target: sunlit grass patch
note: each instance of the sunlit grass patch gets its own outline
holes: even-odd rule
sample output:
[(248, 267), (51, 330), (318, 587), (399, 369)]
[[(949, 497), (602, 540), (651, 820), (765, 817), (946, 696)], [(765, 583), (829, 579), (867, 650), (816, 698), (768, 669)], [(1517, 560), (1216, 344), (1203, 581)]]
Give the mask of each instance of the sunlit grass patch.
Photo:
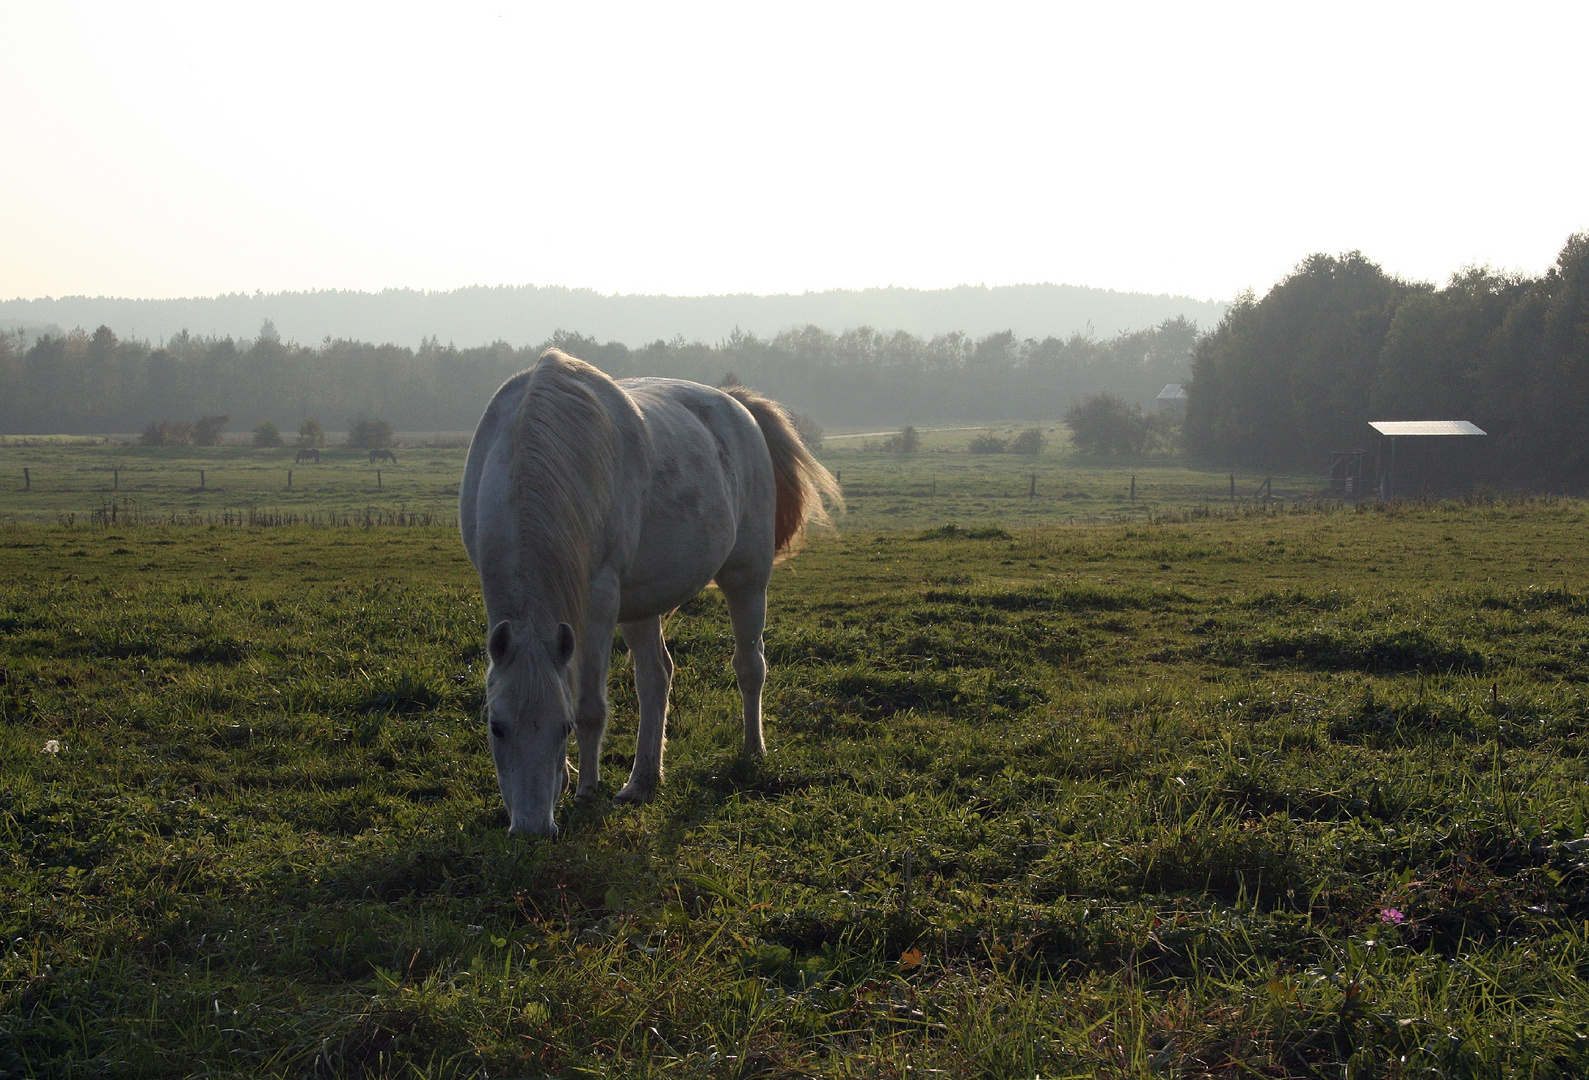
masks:
[[(768, 632), (768, 758), (743, 761), (726, 611), (709, 590), (668, 625), (677, 665), (666, 786), (649, 806), (563, 805), (557, 844), (509, 839), (479, 716), (484, 628), (470, 569), (449, 530), (11, 527), (0, 533), (0, 1070), (18, 1075), (533, 1076), (908, 1076), (1581, 1075), (1587, 1067), (1584, 918), (1589, 917), (1589, 790), (1584, 784), (1589, 622), (1577, 560), (1585, 514), (1563, 501), (1525, 506), (1283, 511), (1038, 530), (989, 523), (822, 536), (775, 576)], [(614, 718), (602, 780), (610, 797), (632, 761), (634, 706), (627, 656), (615, 645)]]

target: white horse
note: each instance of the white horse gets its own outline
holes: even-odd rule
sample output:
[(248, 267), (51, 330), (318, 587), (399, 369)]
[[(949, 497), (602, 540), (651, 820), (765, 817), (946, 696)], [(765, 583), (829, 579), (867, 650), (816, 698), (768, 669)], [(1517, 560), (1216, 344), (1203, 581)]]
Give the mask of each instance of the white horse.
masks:
[(764, 754), (760, 699), (766, 672), (762, 643), (768, 582), (775, 557), (797, 541), (808, 519), (826, 520), (824, 499), (840, 504), (838, 484), (803, 446), (783, 408), (741, 387), (720, 390), (681, 380), (645, 378), (614, 381), (595, 368), (554, 349), (496, 391), (473, 437), (460, 492), (460, 525), (465, 547), (481, 578), (487, 618), (489, 741), (512, 833), (557, 834), (553, 810), (567, 783), (567, 737), (575, 731), (579, 750), (578, 799), (595, 795), (607, 715), (606, 688), (613, 630), (618, 625), (633, 656), (640, 712), (634, 768), (617, 799), (640, 803), (652, 797), (662, 780), (664, 733), (673, 666), (662, 635), (665, 617), (715, 580), (727, 603), (735, 640), (733, 663), (742, 699), (746, 754)]

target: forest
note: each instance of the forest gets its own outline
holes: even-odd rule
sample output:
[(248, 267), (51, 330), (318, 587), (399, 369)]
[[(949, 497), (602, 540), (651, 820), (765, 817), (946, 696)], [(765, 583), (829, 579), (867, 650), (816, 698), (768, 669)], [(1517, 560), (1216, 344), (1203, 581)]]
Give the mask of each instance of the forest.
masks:
[(1262, 298), (1244, 295), (1194, 349), (1184, 432), (1185, 448), (1202, 458), (1247, 467), (1322, 470), (1331, 451), (1365, 446), (1369, 420), (1470, 419), (1490, 435), (1483, 479), (1500, 488), (1581, 492), (1589, 485), (1589, 233), (1570, 236), (1551, 270), (1536, 279), (1474, 267), (1457, 273), (1444, 288), (1398, 279), (1359, 253), (1311, 256)]
[(402, 431), (471, 431), (495, 388), (552, 344), (595, 364), (614, 377), (661, 375), (718, 384), (729, 374), (828, 426), (843, 427), (1057, 418), (1071, 402), (1102, 391), (1147, 404), (1167, 382), (1183, 379), (1198, 327), (1180, 316), (1148, 329), (1101, 340), (1088, 334), (1022, 340), (1007, 331), (975, 339), (961, 332), (922, 337), (899, 331), (887, 335), (863, 326), (836, 335), (811, 325), (767, 339), (736, 331), (718, 343), (659, 341), (638, 349), (561, 330), (540, 344), (518, 349), (504, 342), (463, 350), (428, 337), (418, 349), (329, 338), (313, 347), (283, 341), (269, 322), (252, 341), (178, 334), (157, 347), (136, 339), (120, 340), (109, 327), (41, 337), (30, 345), (21, 333), (0, 334), (0, 433), (136, 433), (152, 422), (225, 414), (236, 432), (268, 420), (289, 431), (311, 416), (336, 431), (355, 415), (381, 416)]
[(227, 415), (235, 433), (267, 420), (290, 432), (311, 416), (335, 432), (358, 416), (381, 418), (402, 432), (470, 431), (494, 388), (553, 344), (618, 376), (662, 375), (715, 383), (731, 378), (762, 390), (826, 427), (855, 429), (1056, 419), (1095, 395), (1110, 394), (1123, 407), (1148, 407), (1166, 382), (1188, 384), (1182, 448), (1201, 462), (1260, 470), (1325, 471), (1331, 451), (1369, 447), (1368, 420), (1470, 419), (1488, 433), (1480, 480), (1501, 489), (1580, 492), (1589, 487), (1589, 233), (1569, 237), (1553, 267), (1539, 278), (1468, 267), (1442, 287), (1395, 277), (1359, 252), (1311, 255), (1261, 298), (1245, 293), (1206, 334), (1184, 316), (1102, 339), (1090, 333), (1022, 339), (1010, 330), (979, 337), (956, 331), (926, 336), (861, 327), (834, 334), (811, 324), (767, 337), (736, 330), (714, 344), (676, 336), (638, 348), (561, 329), (533, 346), (454, 347), (429, 336), (416, 348), (329, 338), (311, 347), (283, 340), (268, 320), (253, 339), (177, 334), (156, 346), (100, 328), (30, 338), (20, 331), (0, 332), (0, 433), (136, 433), (151, 423)]

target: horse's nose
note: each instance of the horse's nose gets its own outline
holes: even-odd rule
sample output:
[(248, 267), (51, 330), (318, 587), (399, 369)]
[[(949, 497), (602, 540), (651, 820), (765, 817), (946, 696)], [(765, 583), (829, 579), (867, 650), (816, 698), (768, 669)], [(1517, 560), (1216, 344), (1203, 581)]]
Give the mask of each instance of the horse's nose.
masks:
[(549, 817), (539, 828), (523, 825), (516, 818), (508, 829), (509, 835), (520, 836), (541, 836), (555, 841), (560, 831), (554, 820)]

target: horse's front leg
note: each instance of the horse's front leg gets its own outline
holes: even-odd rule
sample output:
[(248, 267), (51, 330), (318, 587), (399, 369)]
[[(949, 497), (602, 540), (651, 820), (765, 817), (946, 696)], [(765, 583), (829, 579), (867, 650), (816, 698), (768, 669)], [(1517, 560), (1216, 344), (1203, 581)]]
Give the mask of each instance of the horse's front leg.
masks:
[(662, 780), (667, 707), (674, 667), (664, 641), (660, 615), (623, 624), (621, 630), (633, 657), (639, 712), (635, 760), (629, 781), (616, 797), (620, 802), (644, 802), (653, 797)]
[(607, 682), (619, 596), (617, 574), (599, 574), (592, 582), (585, 628), (579, 652), (575, 712), (575, 730), (579, 751), (579, 775), (575, 798), (585, 802), (595, 796), (600, 780), (600, 754), (607, 723)]

